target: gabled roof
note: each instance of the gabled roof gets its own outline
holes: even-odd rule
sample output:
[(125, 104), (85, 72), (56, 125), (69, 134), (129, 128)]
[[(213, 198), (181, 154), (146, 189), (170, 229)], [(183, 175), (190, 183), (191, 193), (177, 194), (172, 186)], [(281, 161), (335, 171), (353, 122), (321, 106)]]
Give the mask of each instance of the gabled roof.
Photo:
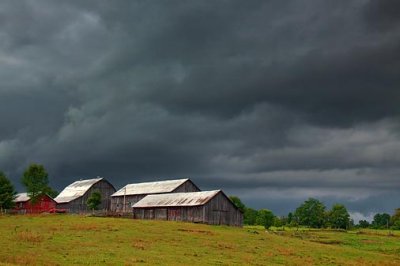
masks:
[[(32, 198), (27, 194), (29, 193), (25, 192), (24, 193), (20, 193), (16, 194), (16, 198), (14, 200), (15, 203), (24, 202), (28, 201)], [(54, 199), (50, 196), (47, 194), (44, 195), (50, 198), (50, 199), (54, 201)]]
[(94, 179), (90, 179), (77, 181), (71, 184), (64, 189), (54, 200), (58, 203), (66, 203), (76, 199), (84, 195), (93, 185), (102, 180), (104, 179), (102, 178), (96, 178)]
[(15, 200), (14, 198), (14, 202), (25, 202), (31, 199), (30, 198), (28, 195), (28, 193), (24, 192), (26, 193), (19, 193), (17, 194)]
[(220, 190), (212, 190), (214, 191), (191, 192), (162, 194), (148, 195), (138, 202), (132, 205), (133, 208), (162, 207), (187, 206), (200, 206), (205, 204), (219, 193), (222, 191)]
[(131, 195), (154, 194), (164, 193), (168, 193), (173, 191), (181, 185), (191, 179), (185, 178), (187, 179), (169, 180), (153, 182), (149, 182), (130, 184), (127, 185), (111, 195), (113, 197), (118, 196)]

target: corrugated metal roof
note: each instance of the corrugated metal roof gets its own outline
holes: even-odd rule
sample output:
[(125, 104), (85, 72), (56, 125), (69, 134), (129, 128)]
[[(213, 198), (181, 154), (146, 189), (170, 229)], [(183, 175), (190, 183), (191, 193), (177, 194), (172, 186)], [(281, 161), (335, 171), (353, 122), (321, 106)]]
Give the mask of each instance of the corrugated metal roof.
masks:
[(183, 193), (174, 193), (162, 194), (148, 195), (138, 202), (132, 205), (133, 208), (160, 207), (164, 207), (185, 206), (198, 206), (203, 205), (206, 203), (222, 190), (214, 190), (212, 191), (193, 192)]
[(27, 195), (29, 194), (25, 192), (26, 193), (19, 193), (17, 194), (15, 200), (14, 198), (14, 202), (25, 202), (29, 200), (31, 198)]
[(119, 190), (113, 194), (112, 193), (112, 197), (115, 196), (133, 195), (148, 194), (166, 193), (171, 192), (178, 187), (190, 179), (187, 178), (186, 179), (170, 180), (161, 181), (153, 182), (147, 182), (141, 183), (129, 184)]
[(77, 181), (71, 184), (64, 189), (54, 200), (58, 203), (66, 203), (76, 199), (82, 196), (96, 183), (103, 179), (104, 178), (96, 178), (94, 179), (90, 179)]

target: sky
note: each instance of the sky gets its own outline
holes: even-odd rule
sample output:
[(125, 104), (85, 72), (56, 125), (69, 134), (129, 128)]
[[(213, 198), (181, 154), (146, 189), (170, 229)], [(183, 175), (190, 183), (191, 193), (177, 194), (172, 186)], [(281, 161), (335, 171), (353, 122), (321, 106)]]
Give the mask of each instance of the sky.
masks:
[(43, 164), (48, 171), (51, 185), (59, 191), (75, 180), (102, 176), (109, 180), (117, 189), (128, 183), (189, 177), (203, 189), (223, 189), (228, 195), (238, 195), (249, 207), (270, 209), (281, 216), (293, 210), (309, 197), (318, 198), (329, 207), (334, 203), (344, 203), (355, 219), (370, 219), (375, 212), (390, 212), (400, 205), (400, 1), (394, 0), (203, 1), (19, 1), (8, 0), (0, 2), (0, 168), (11, 179), (18, 191), (24, 191), (20, 181), (24, 169), (31, 163)]

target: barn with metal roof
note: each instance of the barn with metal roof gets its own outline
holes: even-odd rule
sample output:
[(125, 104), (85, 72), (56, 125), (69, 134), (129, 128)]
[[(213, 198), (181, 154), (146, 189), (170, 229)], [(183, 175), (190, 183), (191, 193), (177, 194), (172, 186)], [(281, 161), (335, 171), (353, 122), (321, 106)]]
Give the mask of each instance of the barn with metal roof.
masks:
[(101, 203), (97, 209), (104, 210), (110, 210), (110, 196), (116, 191), (113, 185), (104, 178), (98, 177), (98, 178), (83, 180), (76, 181), (68, 186), (54, 199), (57, 203), (57, 208), (65, 209), (69, 212), (77, 213), (89, 211), (86, 202), (87, 200), (94, 191), (100, 192), (101, 196)]
[(56, 209), (56, 202), (48, 195), (47, 194), (41, 195), (36, 199), (36, 202), (33, 202), (28, 194), (29, 193), (19, 193), (15, 196), (17, 197), (14, 199), (15, 204), (14, 211), (22, 214), (31, 213), (54, 212)]
[(137, 219), (150, 219), (163, 220), (182, 221), (200, 223), (219, 225), (225, 225), (242, 226), (243, 222), (243, 214), (226, 195), (222, 190), (215, 190), (213, 191), (192, 192), (184, 193), (176, 193), (149, 195), (133, 205), (133, 216)]
[(130, 213), (132, 204), (133, 204), (144, 198), (146, 196), (152, 194), (170, 193), (183, 192), (195, 192), (201, 190), (188, 178), (184, 179), (168, 180), (152, 182), (148, 182), (129, 184), (125, 186), (116, 192), (111, 196), (111, 210), (117, 212), (126, 212)]

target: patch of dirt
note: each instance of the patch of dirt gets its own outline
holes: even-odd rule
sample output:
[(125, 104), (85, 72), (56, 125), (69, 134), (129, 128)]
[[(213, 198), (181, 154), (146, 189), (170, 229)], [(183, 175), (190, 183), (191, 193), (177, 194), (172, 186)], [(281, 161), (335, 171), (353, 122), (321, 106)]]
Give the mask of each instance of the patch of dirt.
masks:
[(187, 229), (177, 229), (177, 231), (187, 232), (192, 233), (201, 234), (210, 235), (214, 235), (216, 234), (210, 231), (204, 230)]

